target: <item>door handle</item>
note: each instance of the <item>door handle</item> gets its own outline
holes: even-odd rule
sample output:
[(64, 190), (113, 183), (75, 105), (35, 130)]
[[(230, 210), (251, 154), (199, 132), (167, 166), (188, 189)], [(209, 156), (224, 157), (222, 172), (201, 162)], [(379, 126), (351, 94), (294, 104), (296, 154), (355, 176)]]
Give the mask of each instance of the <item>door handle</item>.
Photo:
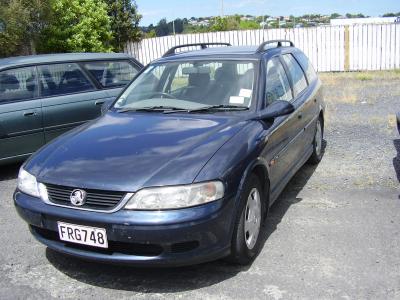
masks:
[(23, 115), (26, 116), (35, 116), (36, 114), (36, 112), (34, 111), (26, 111), (28, 112), (24, 112)]
[(104, 101), (96, 101), (95, 104), (97, 106), (102, 105), (106, 102)]
[(302, 114), (300, 114), (302, 113), (298, 114), (298, 119), (302, 119)]

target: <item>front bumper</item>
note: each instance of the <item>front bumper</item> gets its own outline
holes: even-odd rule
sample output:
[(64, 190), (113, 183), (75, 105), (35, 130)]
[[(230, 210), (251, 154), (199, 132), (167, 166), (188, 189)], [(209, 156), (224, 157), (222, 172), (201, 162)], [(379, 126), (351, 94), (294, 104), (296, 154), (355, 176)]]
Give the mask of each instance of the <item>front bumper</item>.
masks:
[[(157, 265), (162, 266), (175, 266), (195, 264), (217, 259), (229, 254), (235, 205), (233, 198), (224, 199), (200, 206), (184, 209), (164, 211), (132, 211), (122, 210), (112, 213), (107, 213), (84, 211), (68, 208), (64, 208), (46, 204), (41, 200), (17, 191), (14, 194), (14, 204), (19, 214), (29, 225), (31, 231), (35, 238), (50, 248), (60, 252), (85, 259), (113, 263), (131, 264), (141, 266)], [(107, 250), (70, 243), (58, 240), (57, 221), (80, 225), (106, 228), (109, 245)]]

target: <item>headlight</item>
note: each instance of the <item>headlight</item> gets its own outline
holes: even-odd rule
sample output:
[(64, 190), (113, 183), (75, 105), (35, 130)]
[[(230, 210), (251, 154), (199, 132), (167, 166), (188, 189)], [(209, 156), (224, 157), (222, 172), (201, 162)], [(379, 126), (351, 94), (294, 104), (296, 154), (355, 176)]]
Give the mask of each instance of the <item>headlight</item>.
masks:
[(40, 197), (38, 186), (36, 179), (37, 178), (26, 171), (21, 167), (18, 177), (18, 189), (22, 192), (30, 195), (36, 197)]
[(128, 202), (125, 206), (125, 209), (140, 210), (157, 210), (181, 208), (194, 206), (214, 201), (220, 199), (224, 196), (224, 186), (222, 182), (218, 181), (210, 182), (188, 185), (153, 188), (149, 188), (138, 191)]

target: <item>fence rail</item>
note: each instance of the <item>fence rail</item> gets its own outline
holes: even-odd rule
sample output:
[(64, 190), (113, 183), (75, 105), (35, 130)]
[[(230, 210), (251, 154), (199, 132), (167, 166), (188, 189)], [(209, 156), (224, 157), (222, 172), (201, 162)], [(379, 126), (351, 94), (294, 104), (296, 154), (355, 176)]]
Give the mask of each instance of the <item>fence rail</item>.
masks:
[(281, 29), (268, 29), (237, 31), (215, 32), (191, 34), (185, 34), (145, 39), (137, 43), (128, 43), (125, 48), (125, 52), (131, 54), (144, 64), (160, 57), (171, 47), (182, 44), (206, 42), (228, 42), (233, 45), (242, 46), (258, 45), (265, 40), (280, 39), (289, 39), (308, 56), (317, 70), (321, 72), (326, 71), (386, 70), (400, 68), (400, 24), (364, 24), (360, 25), (311, 27), (307, 28)]

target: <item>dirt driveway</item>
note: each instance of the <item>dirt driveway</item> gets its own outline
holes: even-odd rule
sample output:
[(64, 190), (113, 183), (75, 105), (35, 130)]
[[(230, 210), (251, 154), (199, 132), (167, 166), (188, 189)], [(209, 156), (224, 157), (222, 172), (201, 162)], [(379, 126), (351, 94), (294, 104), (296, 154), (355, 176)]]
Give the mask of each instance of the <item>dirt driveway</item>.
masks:
[(113, 299), (129, 298), (148, 299), (180, 298), (197, 299), (291, 299), (295, 298), (318, 299), (342, 298), (347, 299), (400, 299), (400, 208), (399, 189), (400, 167), (400, 138), (395, 128), (395, 112), (400, 110), (400, 72), (363, 74), (323, 74), (327, 104), (326, 141), (326, 153), (319, 167), (305, 166), (298, 172), (272, 209), (267, 225), (266, 240), (262, 252), (252, 265), (246, 268), (231, 266), (220, 261), (201, 265), (177, 269), (139, 269), (92, 264), (58, 254), (47, 249), (31, 237), (26, 226), (17, 215), (12, 203), (12, 194), (15, 187), (18, 166), (0, 168), (0, 299), (30, 298)]

